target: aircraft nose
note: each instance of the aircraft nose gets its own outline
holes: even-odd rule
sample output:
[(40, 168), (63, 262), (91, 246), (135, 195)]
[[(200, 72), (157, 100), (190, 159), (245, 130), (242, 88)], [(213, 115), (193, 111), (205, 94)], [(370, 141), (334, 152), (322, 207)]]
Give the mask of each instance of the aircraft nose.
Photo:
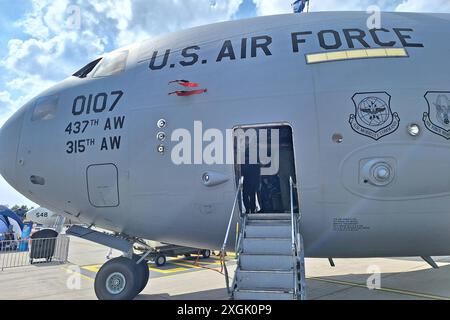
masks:
[(15, 175), (17, 153), (18, 149), (18, 145), (20, 141), (20, 136), (25, 112), (23, 107), (13, 115), (3, 126), (0, 130), (0, 174), (9, 182), (13, 180)]

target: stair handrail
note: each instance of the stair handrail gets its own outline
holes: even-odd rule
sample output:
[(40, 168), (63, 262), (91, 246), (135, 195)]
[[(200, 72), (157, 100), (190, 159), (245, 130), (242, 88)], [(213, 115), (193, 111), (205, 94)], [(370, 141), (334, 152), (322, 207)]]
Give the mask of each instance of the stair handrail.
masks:
[(225, 279), (228, 293), (231, 294), (231, 289), (230, 291), (228, 272), (225, 259), (225, 255), (226, 249), (228, 242), (229, 236), (231, 229), (232, 223), (235, 215), (237, 204), (238, 204), (239, 196), (243, 188), (244, 181), (244, 177), (239, 178), (239, 182), (234, 201), (227, 229), (225, 236), (225, 238), (220, 253), (224, 269)]
[(291, 213), (291, 246), (293, 262), (293, 268), (294, 274), (293, 272), (294, 297), (298, 297), (297, 273), (298, 275), (297, 268), (297, 249), (295, 235), (296, 231), (294, 215), (293, 190), (294, 186), (293, 179), (292, 177), (289, 178), (290, 190), (290, 197)]
[(239, 197), (239, 195), (243, 186), (244, 178), (245, 177), (241, 177), (239, 181), (239, 182), (238, 186), (233, 205), (226, 233), (225, 237), (221, 250), (223, 252), (225, 252), (226, 247), (228, 243), (229, 234), (231, 229), (232, 223), (235, 213)]
[[(297, 186), (291, 176), (289, 180), (290, 186), (291, 222), (292, 227), (291, 231), (292, 249), (293, 260), (294, 282), (294, 297), (297, 298), (299, 297), (304, 298), (304, 264), (302, 238), (300, 232), (299, 224), (300, 217), (300, 213), (295, 213), (294, 204), (294, 190)], [(300, 295), (298, 294), (300, 289)]]
[[(239, 230), (236, 231), (238, 234), (236, 242), (235, 250), (237, 263), (237, 268), (241, 267), (240, 266), (240, 256), (242, 248), (242, 243), (245, 235), (248, 216), (247, 214), (243, 214), (245, 215), (241, 215), (241, 220), (240, 218), (241, 224)], [(233, 288), (233, 291), (236, 285), (237, 277), (236, 278), (237, 273), (235, 273), (232, 284), (231, 288)], [(233, 293), (228, 287), (229, 294), (232, 299), (233, 299)], [(228, 270), (225, 271), (228, 272)]]
[(291, 232), (292, 248), (296, 253), (296, 241), (295, 236), (296, 232), (294, 216), (294, 200), (293, 193), (294, 185), (293, 178), (291, 177), (289, 178), (290, 188), (290, 192), (291, 218), (292, 225)]

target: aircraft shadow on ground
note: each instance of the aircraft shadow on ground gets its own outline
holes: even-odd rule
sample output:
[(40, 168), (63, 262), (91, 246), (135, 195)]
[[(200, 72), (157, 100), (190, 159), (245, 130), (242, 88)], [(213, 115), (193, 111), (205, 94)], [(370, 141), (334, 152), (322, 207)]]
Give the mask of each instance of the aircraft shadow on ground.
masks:
[(372, 274), (352, 274), (312, 277), (307, 279), (308, 298), (312, 300), (321, 299), (334, 299), (339, 300), (343, 299), (358, 300), (399, 299), (440, 300), (450, 300), (450, 264), (436, 269), (431, 268), (418, 270), (400, 272), (382, 273), (380, 283), (382, 287), (378, 290), (370, 290), (367, 286), (369, 278), (373, 281)]
[[(387, 259), (405, 261), (412, 261), (423, 262), (425, 263), (423, 259), (420, 257), (396, 257), (394, 258), (385, 258)], [(446, 263), (450, 263), (450, 256), (444, 256), (440, 257), (434, 257), (432, 258), (436, 261), (434, 262)]]
[(228, 300), (228, 296), (225, 288), (221, 289), (216, 289), (197, 292), (185, 294), (176, 295), (164, 294), (154, 294), (156, 295), (148, 294), (141, 294), (134, 300)]
[[(367, 281), (371, 274), (353, 274), (313, 277), (307, 279), (307, 296), (309, 300), (382, 300), (386, 299), (399, 300), (419, 299), (420, 300), (441, 300), (450, 299), (450, 277), (450, 265), (448, 265), (436, 270), (431, 268), (422, 270), (400, 272), (384, 273), (381, 276), (381, 290), (369, 290), (367, 287)], [(228, 300), (227, 290), (225, 288), (219, 289), (201, 291), (190, 293), (174, 295), (168, 293), (154, 294), (140, 294), (135, 300)]]

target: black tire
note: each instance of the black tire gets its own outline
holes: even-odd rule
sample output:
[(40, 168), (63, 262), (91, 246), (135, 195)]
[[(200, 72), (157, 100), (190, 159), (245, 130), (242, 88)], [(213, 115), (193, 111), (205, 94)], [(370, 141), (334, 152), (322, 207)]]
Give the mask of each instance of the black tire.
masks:
[(211, 251), (209, 250), (204, 250), (202, 253), (202, 257), (206, 259), (210, 258), (211, 254)]
[(165, 265), (167, 260), (166, 261), (166, 256), (162, 254), (158, 254), (160, 255), (157, 255), (154, 262), (155, 262), (156, 266), (161, 267)]
[(133, 300), (138, 295), (141, 284), (139, 280), (138, 270), (137, 266), (133, 260), (122, 257), (115, 258), (105, 263), (96, 275), (94, 286), (96, 295), (99, 300)]
[[(149, 277), (150, 274), (147, 260), (144, 259), (141, 263), (136, 265), (137, 269), (137, 272), (139, 280), (138, 280), (140, 284), (139, 288), (138, 293), (140, 293), (144, 290), (148, 283)], [(133, 259), (136, 264), (141, 258), (140, 256), (134, 255)]]

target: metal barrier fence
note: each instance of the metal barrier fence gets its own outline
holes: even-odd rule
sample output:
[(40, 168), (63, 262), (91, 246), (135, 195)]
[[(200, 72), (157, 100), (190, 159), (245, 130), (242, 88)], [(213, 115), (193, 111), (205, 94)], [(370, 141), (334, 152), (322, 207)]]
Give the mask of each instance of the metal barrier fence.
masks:
[(70, 239), (67, 235), (61, 235), (56, 238), (20, 240), (10, 240), (0, 241), (0, 271), (10, 268), (28, 266), (32, 264), (45, 263), (50, 263), (50, 262), (63, 264), (67, 263)]

